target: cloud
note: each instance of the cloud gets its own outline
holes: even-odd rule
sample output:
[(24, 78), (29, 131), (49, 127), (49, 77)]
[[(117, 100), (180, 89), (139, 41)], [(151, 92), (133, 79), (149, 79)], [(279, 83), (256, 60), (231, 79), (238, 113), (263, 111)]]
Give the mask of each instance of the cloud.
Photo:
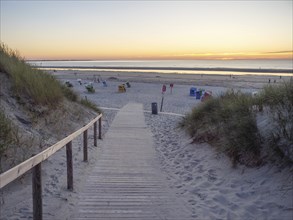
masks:
[(289, 51), (277, 51), (269, 52), (265, 52), (268, 54), (278, 54), (289, 53), (293, 53), (293, 50)]

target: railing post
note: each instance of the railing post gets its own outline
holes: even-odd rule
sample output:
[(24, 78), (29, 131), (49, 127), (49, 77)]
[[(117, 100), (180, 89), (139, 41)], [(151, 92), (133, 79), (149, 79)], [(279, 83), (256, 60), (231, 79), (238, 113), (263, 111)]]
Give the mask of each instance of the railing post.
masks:
[(88, 140), (87, 130), (86, 129), (83, 133), (83, 142), (84, 146), (83, 147), (84, 161), (88, 161), (88, 146), (87, 141), (88, 143), (87, 139)]
[(94, 146), (97, 146), (97, 122), (95, 122), (94, 125)]
[(41, 168), (41, 163), (40, 163), (34, 167), (32, 171), (32, 185), (33, 203), (33, 219), (36, 220), (42, 220), (42, 187)]
[(101, 138), (102, 134), (102, 118), (99, 118), (99, 139), (102, 139), (102, 136)]
[(66, 144), (66, 149), (67, 165), (67, 189), (72, 190), (73, 190), (73, 174), (72, 157), (72, 141), (70, 141), (70, 142)]

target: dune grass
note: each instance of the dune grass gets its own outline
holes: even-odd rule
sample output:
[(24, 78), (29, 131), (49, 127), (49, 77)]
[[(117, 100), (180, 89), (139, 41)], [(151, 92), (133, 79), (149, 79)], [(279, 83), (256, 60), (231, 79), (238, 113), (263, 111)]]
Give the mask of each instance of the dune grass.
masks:
[(19, 55), (17, 51), (11, 49), (2, 42), (0, 45), (0, 72), (3, 72), (9, 75), (12, 80), (12, 87), (14, 94), (18, 100), (24, 103), (28, 102), (32, 106), (46, 106), (50, 109), (56, 108), (61, 101), (62, 101), (64, 97), (71, 101), (75, 102), (79, 101), (83, 105), (99, 113), (102, 111), (93, 103), (87, 100), (79, 99), (78, 95), (70, 88), (65, 85), (63, 85), (53, 76), (43, 71), (33, 68), (25, 62), (25, 60)]
[(192, 112), (185, 117), (181, 124), (190, 134), (196, 142), (207, 142), (215, 146), (220, 150), (228, 154), (232, 160), (232, 161), (235, 166), (238, 162), (250, 165), (254, 165), (258, 163), (259, 147), (258, 148), (259, 140), (255, 116), (250, 107), (251, 97), (238, 91), (230, 90), (223, 94), (217, 98), (210, 99), (203, 103), (198, 107), (193, 109)]
[[(248, 166), (255, 166), (261, 163), (263, 159), (261, 153), (264, 147), (271, 152), (273, 156), (277, 152), (281, 152), (282, 156), (293, 162), (293, 80), (288, 81), (278, 86), (270, 86), (264, 87), (262, 91), (256, 97), (236, 91), (231, 90), (219, 96), (206, 101), (193, 109), (191, 113), (189, 114), (181, 121), (180, 126), (186, 129), (193, 138), (195, 142), (207, 142), (214, 146), (219, 150), (226, 153), (231, 159), (234, 166), (238, 163), (244, 164)], [(264, 137), (260, 136), (259, 128), (256, 121), (257, 114), (264, 114), (271, 121), (270, 125), (271, 134)], [(269, 146), (264, 146), (264, 143), (269, 143)], [(261, 112), (256, 111), (257, 108)]]
[[(45, 72), (32, 67), (26, 63), (24, 59), (14, 50), (10, 49), (6, 44), (2, 43), (0, 45), (0, 72), (8, 76), (11, 83), (12, 94), (19, 104), (23, 105), (25, 110), (28, 111), (33, 120), (38, 119), (48, 113), (59, 118), (57, 108), (63, 108), (62, 102), (65, 98), (71, 101), (80, 103), (88, 108), (92, 109), (99, 113), (101, 112), (94, 104), (88, 101), (81, 100), (76, 93), (65, 85), (63, 85), (53, 76)], [(26, 153), (30, 152), (29, 147), (33, 146), (34, 137), (30, 138), (31, 137), (26, 138), (26, 135), (22, 135), (23, 131), (16, 126), (14, 126), (14, 120), (10, 121), (5, 114), (5, 109), (0, 108), (0, 161), (6, 151), (11, 150), (16, 152), (20, 151), (21, 153), (14, 158), (24, 157)], [(0, 162), (0, 172), (1, 170), (1, 160)]]
[(12, 142), (12, 127), (10, 122), (6, 116), (5, 115), (3, 110), (1, 108), (0, 111), (0, 159), (3, 153), (6, 149), (8, 145)]
[(69, 100), (73, 102), (79, 101), (78, 100), (78, 96), (72, 89), (65, 85), (61, 85), (61, 89), (64, 96)]
[(265, 142), (269, 145), (268, 147), (273, 151), (279, 153), (283, 157), (293, 162), (293, 79), (291, 78), (290, 80), (280, 85), (276, 86), (266, 86), (260, 94), (260, 95), (257, 99), (258, 104), (264, 107), (264, 111), (268, 116), (273, 127), (270, 131), (270, 136)]
[(31, 102), (31, 104), (51, 106), (53, 107), (61, 101), (64, 96), (59, 82), (52, 76), (48, 74), (43, 71), (37, 69), (33, 69), (30, 65), (26, 64), (23, 58), (15, 51), (7, 47), (5, 44), (1, 43), (0, 48), (0, 68), (1, 72), (5, 72), (12, 78), (13, 91), (16, 97), (24, 97)]
[(98, 108), (96, 104), (87, 99), (81, 99), (80, 101), (80, 105), (81, 103), (84, 107), (85, 105), (86, 107), (91, 109), (100, 114), (101, 113), (103, 112)]

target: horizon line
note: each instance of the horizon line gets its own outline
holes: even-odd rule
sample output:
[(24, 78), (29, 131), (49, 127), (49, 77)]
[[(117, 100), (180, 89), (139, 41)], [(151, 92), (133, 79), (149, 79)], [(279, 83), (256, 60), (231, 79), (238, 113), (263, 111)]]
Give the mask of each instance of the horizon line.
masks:
[(188, 60), (204, 60), (219, 61), (223, 61), (232, 60), (230, 61), (236, 60), (234, 61), (241, 60), (292, 60), (293, 63), (293, 57), (291, 58), (210, 58), (194, 59), (190, 58), (190, 59), (162, 58), (111, 58), (107, 59), (103, 58), (93, 58), (83, 59), (85, 58), (78, 59), (80, 58), (72, 59), (63, 58), (61, 59), (28, 59), (24, 58), (25, 61), (140, 61), (156, 61), (163, 60), (183, 60), (181, 61)]

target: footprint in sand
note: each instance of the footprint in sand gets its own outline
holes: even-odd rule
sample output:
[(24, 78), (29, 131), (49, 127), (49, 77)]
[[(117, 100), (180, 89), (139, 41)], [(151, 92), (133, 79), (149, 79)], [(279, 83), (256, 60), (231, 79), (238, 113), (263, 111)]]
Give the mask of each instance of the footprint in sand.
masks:
[(187, 201), (192, 205), (196, 205), (197, 202), (193, 199), (191, 199)]
[(201, 193), (197, 193), (194, 195), (198, 196), (201, 200), (205, 200), (207, 197), (207, 195)]
[(203, 167), (203, 165), (199, 165), (198, 167), (198, 171), (196, 172), (200, 173), (203, 173), (204, 172)]
[(193, 180), (193, 178), (191, 174), (188, 174), (190, 175), (186, 175), (184, 178), (184, 181), (188, 182), (192, 180)]
[(203, 179), (201, 176), (197, 176), (195, 179), (195, 180), (200, 181)]
[(192, 167), (196, 167), (199, 163), (199, 160), (194, 160), (191, 162), (190, 163)]
[(235, 193), (236, 196), (242, 199), (246, 199), (256, 194), (254, 193), (256, 192), (252, 191), (250, 192), (245, 192)]
[(216, 172), (213, 170), (208, 170), (208, 172), (207, 177), (209, 182), (215, 182), (217, 179)]
[(190, 169), (190, 166), (188, 165), (184, 165), (184, 169), (186, 170)]
[(223, 206), (225, 206), (225, 207), (229, 205), (231, 203), (222, 195), (217, 195), (212, 199), (216, 202), (219, 203)]
[(185, 155), (181, 153), (180, 155), (179, 153), (179, 158), (184, 158), (185, 156)]
[[(174, 161), (175, 162), (173, 163), (177, 165), (181, 163), (177, 161)], [(176, 168), (177, 168), (177, 167), (176, 166)]]

